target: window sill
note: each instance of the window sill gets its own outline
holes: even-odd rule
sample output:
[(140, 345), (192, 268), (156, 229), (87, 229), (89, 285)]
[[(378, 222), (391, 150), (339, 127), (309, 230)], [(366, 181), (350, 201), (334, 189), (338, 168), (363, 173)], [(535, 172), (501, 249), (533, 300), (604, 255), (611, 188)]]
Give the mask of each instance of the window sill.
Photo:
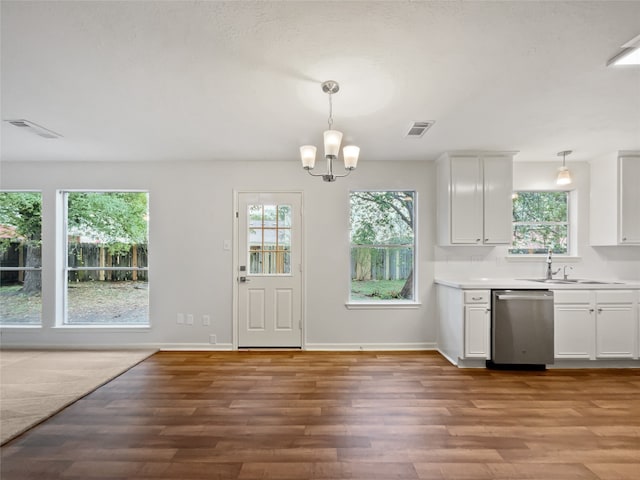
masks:
[(380, 302), (347, 302), (345, 305), (347, 309), (353, 310), (376, 309), (416, 309), (420, 308), (422, 304), (419, 302), (408, 301), (404, 302), (394, 302), (388, 301), (386, 302), (382, 301)]
[(38, 330), (38, 331), (42, 329), (42, 324), (32, 325), (9, 324), (5, 324), (0, 326), (0, 331), (10, 331), (14, 332), (23, 331), (31, 331)]
[(52, 328), (52, 330), (63, 331), (81, 331), (98, 330), (112, 332), (116, 333), (121, 332), (147, 332), (151, 329), (151, 325), (57, 325)]
[[(546, 261), (548, 255), (544, 254), (525, 254), (521, 255), (507, 255), (504, 259), (508, 262), (535, 262)], [(578, 256), (573, 256), (553, 255), (552, 260), (556, 263), (571, 263), (580, 262), (583, 258)]]

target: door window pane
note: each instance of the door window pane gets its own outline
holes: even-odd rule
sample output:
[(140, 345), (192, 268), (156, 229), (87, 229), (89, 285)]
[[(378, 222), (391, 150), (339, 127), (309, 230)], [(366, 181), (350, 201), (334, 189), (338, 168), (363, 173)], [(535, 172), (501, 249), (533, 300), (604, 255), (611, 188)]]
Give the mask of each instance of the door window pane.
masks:
[(287, 275), (291, 274), (290, 265), (291, 231), (292, 224), (291, 215), (292, 209), (290, 205), (266, 205), (248, 205), (248, 212), (249, 224), (248, 228), (249, 250), (249, 273), (255, 275)]
[(66, 323), (74, 325), (93, 324), (110, 325), (149, 324), (148, 272), (148, 194), (144, 192), (66, 192), (67, 246)]
[(42, 196), (37, 192), (0, 192), (0, 325), (41, 325), (41, 240), (42, 236), (41, 219)]

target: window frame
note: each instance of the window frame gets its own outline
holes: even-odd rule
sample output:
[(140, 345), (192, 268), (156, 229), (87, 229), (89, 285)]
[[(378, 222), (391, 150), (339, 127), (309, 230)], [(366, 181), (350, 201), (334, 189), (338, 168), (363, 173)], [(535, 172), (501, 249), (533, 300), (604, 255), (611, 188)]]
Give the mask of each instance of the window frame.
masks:
[(39, 271), (41, 276), (41, 283), (40, 294), (41, 302), (39, 316), (39, 321), (36, 323), (0, 323), (0, 329), (39, 329), (43, 327), (43, 312), (44, 306), (42, 302), (43, 295), (44, 279), (43, 257), (44, 235), (43, 218), (44, 194), (42, 190), (32, 189), (0, 189), (0, 193), (34, 193), (40, 195), (40, 250), (41, 254), (40, 261), (41, 267), (0, 267), (0, 271), (16, 271), (20, 272), (33, 271)]
[[(418, 205), (418, 191), (414, 188), (394, 188), (386, 189), (382, 188), (370, 189), (362, 189), (354, 188), (347, 192), (348, 213), (347, 222), (347, 240), (349, 252), (347, 265), (348, 285), (348, 295), (345, 304), (348, 309), (396, 309), (419, 308), (421, 304), (418, 297), (418, 242), (418, 228), (419, 224)], [(413, 280), (412, 299), (405, 299), (360, 300), (352, 298), (352, 277), (351, 273), (352, 249), (354, 245), (351, 240), (351, 202), (352, 194), (360, 192), (413, 192), (413, 240), (412, 247), (413, 255), (412, 264)], [(405, 244), (371, 244), (372, 247), (379, 246), (386, 247), (390, 246), (399, 247)]]
[(566, 197), (567, 211), (566, 218), (566, 222), (513, 222), (513, 201), (515, 197), (512, 198), (512, 218), (511, 225), (512, 241), (508, 248), (507, 252), (508, 256), (515, 259), (543, 257), (546, 257), (547, 253), (519, 253), (513, 252), (513, 240), (516, 225), (536, 225), (543, 226), (566, 225), (567, 229), (567, 234), (566, 241), (567, 249), (566, 253), (553, 253), (554, 256), (565, 258), (575, 257), (574, 233), (575, 225), (573, 219), (574, 217), (572, 197), (572, 190), (529, 189), (513, 190), (514, 195), (522, 193), (537, 193), (542, 194), (546, 193), (553, 194), (564, 193)]
[[(149, 212), (150, 204), (150, 192), (146, 189), (65, 189), (58, 190), (60, 227), (59, 262), (61, 269), (61, 280), (58, 291), (57, 298), (59, 302), (58, 315), (56, 315), (56, 327), (66, 329), (108, 329), (113, 332), (121, 329), (128, 331), (134, 329), (145, 330), (151, 327), (151, 321), (150, 308), (151, 304), (149, 295), (147, 306), (148, 315), (146, 323), (103, 323), (99, 324), (85, 323), (69, 323), (68, 312), (69, 273), (73, 271), (141, 271), (147, 272), (147, 284), (150, 285), (149, 266), (148, 258), (146, 267), (69, 267), (69, 249), (68, 194), (73, 193), (145, 193), (147, 197), (147, 212)], [(150, 219), (147, 218), (147, 249), (150, 244)]]

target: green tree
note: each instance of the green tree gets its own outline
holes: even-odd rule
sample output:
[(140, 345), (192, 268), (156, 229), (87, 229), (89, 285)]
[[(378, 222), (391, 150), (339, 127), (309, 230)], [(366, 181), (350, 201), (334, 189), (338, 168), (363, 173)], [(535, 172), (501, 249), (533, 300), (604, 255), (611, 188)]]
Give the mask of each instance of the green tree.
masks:
[(142, 192), (69, 192), (68, 197), (68, 212), (67, 216), (68, 230), (70, 234), (89, 237), (102, 244), (113, 254), (129, 252), (132, 244), (145, 244), (147, 240), (147, 194)]
[[(361, 191), (351, 193), (351, 243), (357, 245), (386, 244), (400, 244), (413, 243), (414, 233), (414, 191)], [(356, 269), (361, 268), (357, 274), (365, 280), (367, 276), (366, 265), (369, 269), (368, 275), (370, 279), (371, 257), (371, 249), (358, 248), (356, 256)], [(413, 268), (412, 268), (399, 295), (403, 298), (411, 298), (413, 294)]]
[[(89, 237), (104, 245), (113, 254), (128, 252), (134, 244), (147, 244), (148, 197), (146, 193), (140, 192), (71, 192), (67, 194), (68, 202), (67, 216), (68, 224), (68, 234)], [(41, 267), (41, 197), (40, 193), (20, 192), (2, 192), (0, 196), (0, 225), (14, 228), (16, 235), (24, 240), (27, 252), (25, 262), (26, 267)], [(41, 287), (40, 272), (29, 270), (25, 272), (25, 280), (21, 293), (39, 292)], [(3, 246), (7, 247), (8, 241), (5, 241)]]
[(555, 253), (567, 253), (567, 238), (568, 210), (567, 193), (562, 191), (558, 192), (534, 192), (518, 192), (513, 201), (513, 211), (514, 233), (513, 246), (511, 250), (514, 253), (543, 253), (550, 249)]
[[(22, 240), (26, 248), (25, 268), (41, 268), (41, 202), (41, 194), (33, 192), (2, 192), (0, 196), (0, 225), (13, 228), (16, 236)], [(41, 289), (41, 270), (26, 270), (21, 293), (30, 294), (39, 293)], [(0, 249), (7, 249), (13, 239), (2, 239), (0, 243)]]

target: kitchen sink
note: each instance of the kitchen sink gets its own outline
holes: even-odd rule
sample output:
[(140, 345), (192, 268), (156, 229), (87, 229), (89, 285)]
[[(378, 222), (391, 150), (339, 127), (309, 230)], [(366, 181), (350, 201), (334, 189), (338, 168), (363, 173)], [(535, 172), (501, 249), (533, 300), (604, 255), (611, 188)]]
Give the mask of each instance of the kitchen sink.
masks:
[(521, 280), (552, 284), (619, 284), (622, 282), (606, 281), (602, 281), (586, 279), (550, 279), (539, 278), (535, 279), (519, 279)]

